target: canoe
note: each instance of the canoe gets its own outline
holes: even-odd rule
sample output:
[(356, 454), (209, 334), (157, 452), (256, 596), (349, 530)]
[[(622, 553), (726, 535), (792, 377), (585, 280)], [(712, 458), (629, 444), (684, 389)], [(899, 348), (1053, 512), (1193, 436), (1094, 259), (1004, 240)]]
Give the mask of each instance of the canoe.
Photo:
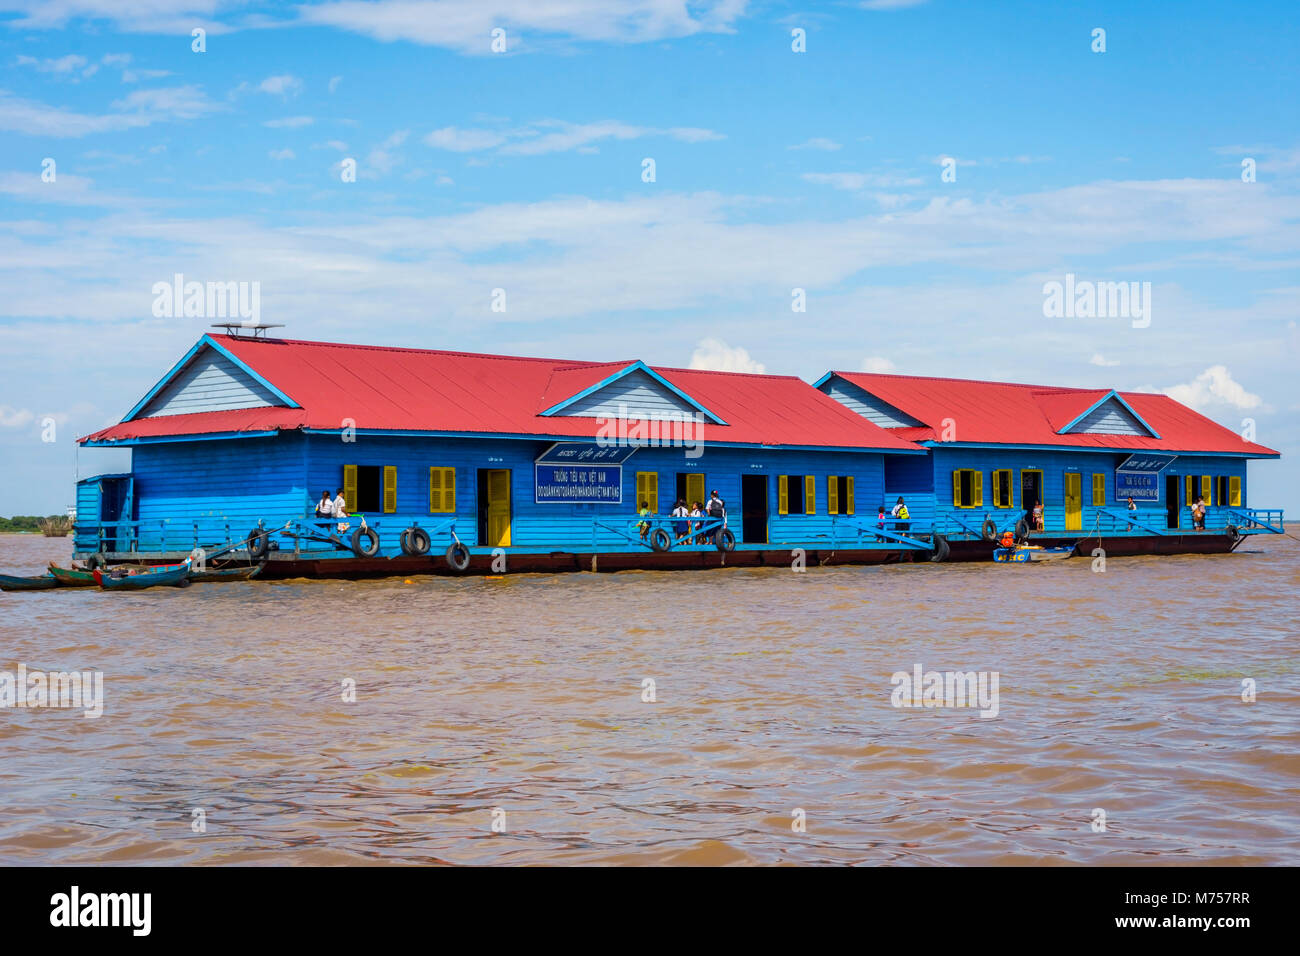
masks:
[(998, 548), (993, 553), (994, 561), (1000, 563), (1030, 563), (1064, 559), (1072, 556), (1076, 548), (1070, 547), (1046, 548), (1034, 545), (1011, 548)]
[(66, 587), (95, 587), (96, 583), (92, 571), (74, 568), (66, 569), (51, 563), (49, 567), (49, 574), (54, 577), (59, 586)]
[(104, 590), (136, 590), (159, 586), (171, 586), (184, 587), (189, 585), (190, 566), (188, 561), (182, 564), (166, 566), (119, 575), (96, 568), (93, 573), (96, 583)]
[(25, 591), (51, 589), (58, 586), (58, 581), (51, 575), (47, 574), (39, 576), (22, 576), (0, 575), (0, 590), (7, 591)]
[(191, 570), (189, 577), (191, 581), (243, 581), (248, 580), (258, 575), (262, 569), (262, 565), (216, 569)]

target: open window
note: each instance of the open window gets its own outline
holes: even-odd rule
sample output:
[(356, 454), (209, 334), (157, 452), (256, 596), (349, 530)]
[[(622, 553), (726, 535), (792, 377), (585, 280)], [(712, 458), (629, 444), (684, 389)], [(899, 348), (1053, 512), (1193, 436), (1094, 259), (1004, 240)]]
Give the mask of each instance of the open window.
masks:
[(974, 508), (983, 506), (982, 479), (983, 475), (981, 471), (970, 469), (959, 469), (953, 471), (953, 484), (954, 506), (960, 508)]

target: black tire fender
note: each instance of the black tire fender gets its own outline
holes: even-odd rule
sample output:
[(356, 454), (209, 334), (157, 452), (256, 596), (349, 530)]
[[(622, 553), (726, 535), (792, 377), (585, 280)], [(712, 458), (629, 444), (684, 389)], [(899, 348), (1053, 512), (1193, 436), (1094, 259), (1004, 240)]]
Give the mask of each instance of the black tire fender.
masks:
[(445, 558), (447, 563), (453, 570), (460, 571), (464, 571), (469, 567), (470, 561), (470, 553), (468, 548), (460, 542), (455, 542), (446, 549)]
[(734, 550), (736, 542), (735, 536), (733, 532), (726, 528), (722, 528), (715, 534), (715, 545), (719, 551), (725, 552), (729, 552)]
[(940, 563), (946, 560), (950, 553), (950, 548), (949, 543), (944, 535), (936, 533), (932, 537), (932, 554), (929, 560), (932, 562)]
[(663, 528), (656, 528), (651, 533), (649, 537), (650, 547), (657, 552), (664, 552), (670, 550), (672, 544), (672, 540), (671, 536), (667, 530)]
[(427, 531), (417, 526), (404, 531), (401, 537), (401, 549), (404, 554), (414, 556), (423, 556), (429, 552), (431, 545), (431, 540)]
[(1029, 531), (1029, 525), (1024, 519), (1020, 519), (1017, 523), (1014, 530), (1014, 535), (1016, 540), (1019, 541), (1026, 539)]
[(984, 541), (992, 541), (996, 539), (998, 531), (996, 524), (991, 518), (986, 518), (981, 527), (981, 535)]
[[(372, 557), (378, 554), (380, 547), (380, 541), (377, 532), (368, 527), (358, 527), (351, 536), (351, 548), (358, 557)], [(362, 543), (363, 537), (366, 543), (363, 547)]]
[(261, 529), (255, 529), (248, 534), (248, 550), (250, 558), (255, 559), (259, 559), (265, 556), (269, 549), (269, 532)]

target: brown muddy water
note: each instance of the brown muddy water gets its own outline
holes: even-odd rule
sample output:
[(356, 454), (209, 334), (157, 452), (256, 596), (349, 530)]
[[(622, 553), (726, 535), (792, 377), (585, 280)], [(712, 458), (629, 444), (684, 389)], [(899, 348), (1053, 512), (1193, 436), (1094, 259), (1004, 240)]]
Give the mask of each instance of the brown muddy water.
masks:
[[(1237, 555), (1111, 559), (1102, 574), (1086, 558), (1041, 565), (934, 565), (521, 576), (496, 579), (427, 577), (376, 581), (210, 584), (129, 594), (76, 590), (0, 595), (0, 669), (103, 671), (104, 715), (87, 720), (79, 710), (0, 709), (0, 860), (7, 864), (627, 864), (1300, 864), (1300, 667), (1296, 611), (1300, 542), (1272, 536), (1248, 541)], [(924, 669), (999, 672), (999, 714), (990, 720), (971, 709), (902, 709), (891, 706), (892, 673)], [(0, 535), (0, 570), (29, 574), (69, 555), (69, 540)], [(1255, 680), (1257, 700), (1242, 702), (1242, 679)], [(356, 702), (342, 701), (343, 680), (356, 680)], [(1106, 811), (1106, 831), (1093, 832), (1093, 808)], [(194, 808), (205, 810), (207, 832), (195, 832)], [(655, 702), (642, 701), (644, 679), (654, 680)], [(806, 812), (806, 831), (792, 828), (797, 808)]]

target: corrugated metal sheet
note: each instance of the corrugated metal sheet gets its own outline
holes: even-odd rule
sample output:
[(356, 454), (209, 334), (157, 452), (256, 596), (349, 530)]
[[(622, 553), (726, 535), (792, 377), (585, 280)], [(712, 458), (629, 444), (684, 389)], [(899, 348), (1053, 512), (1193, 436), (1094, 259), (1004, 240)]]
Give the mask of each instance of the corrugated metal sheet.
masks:
[(1238, 434), (1164, 395), (1126, 392), (1119, 395), (1161, 438), (1115, 434), (1058, 434), (1060, 430), (1110, 392), (1105, 389), (1077, 389), (969, 380), (854, 372), (833, 372), (924, 423), (927, 427), (893, 429), (899, 436), (913, 441), (938, 440), (950, 418), (954, 433), (950, 440), (961, 442), (1224, 453), (1249, 457), (1278, 455), (1274, 449), (1243, 440)]
[[(210, 412), (128, 421), (85, 437), (89, 441), (257, 431), (303, 427), (333, 431), (351, 425), (362, 430), (411, 431), (594, 438), (602, 425), (594, 418), (538, 415), (540, 411), (601, 381), (631, 363), (604, 364), (480, 354), (213, 335), (210, 339), (300, 406)], [(703, 441), (776, 446), (831, 447), (919, 452), (919, 448), (875, 426), (796, 377), (657, 368), (653, 371), (729, 424), (702, 426)]]

